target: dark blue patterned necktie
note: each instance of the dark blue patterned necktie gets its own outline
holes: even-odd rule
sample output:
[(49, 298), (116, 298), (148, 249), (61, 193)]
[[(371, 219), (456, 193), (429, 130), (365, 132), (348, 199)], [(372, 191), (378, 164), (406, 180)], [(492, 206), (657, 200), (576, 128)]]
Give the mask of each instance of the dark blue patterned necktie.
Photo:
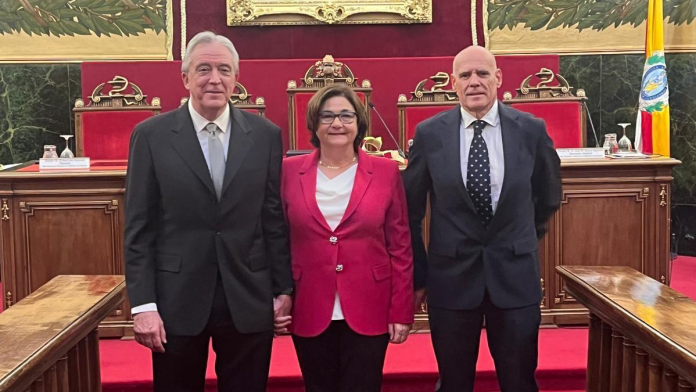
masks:
[(490, 165), (487, 147), (482, 132), (487, 123), (482, 120), (477, 120), (473, 122), (474, 136), (469, 151), (467, 170), (467, 189), (479, 216), (486, 227), (493, 217), (492, 206), (490, 176)]

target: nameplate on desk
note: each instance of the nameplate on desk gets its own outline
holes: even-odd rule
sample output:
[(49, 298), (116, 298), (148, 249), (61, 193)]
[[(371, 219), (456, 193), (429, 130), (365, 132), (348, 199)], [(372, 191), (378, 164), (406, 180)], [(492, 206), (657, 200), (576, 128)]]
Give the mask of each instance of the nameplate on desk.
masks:
[(556, 150), (559, 158), (564, 159), (605, 159), (605, 153), (603, 148), (558, 148)]
[(52, 171), (73, 170), (88, 171), (90, 168), (90, 157), (79, 157), (77, 158), (41, 158), (39, 161), (39, 171)]

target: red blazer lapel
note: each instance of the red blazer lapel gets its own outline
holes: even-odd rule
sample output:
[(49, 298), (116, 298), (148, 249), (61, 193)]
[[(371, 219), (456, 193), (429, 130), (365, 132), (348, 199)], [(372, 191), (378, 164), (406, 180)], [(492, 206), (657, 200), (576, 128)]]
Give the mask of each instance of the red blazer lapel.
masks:
[(300, 170), (300, 177), (301, 187), (306, 205), (311, 214), (318, 223), (329, 231), (331, 230), (319, 208), (316, 201), (316, 190), (317, 168), (319, 150), (318, 149), (306, 156), (305, 161)]
[(360, 149), (358, 151), (358, 165), (353, 187), (348, 205), (341, 221), (338, 227), (339, 227), (354, 213), (362, 199), (371, 181), (373, 169), (371, 160), (369, 155)]

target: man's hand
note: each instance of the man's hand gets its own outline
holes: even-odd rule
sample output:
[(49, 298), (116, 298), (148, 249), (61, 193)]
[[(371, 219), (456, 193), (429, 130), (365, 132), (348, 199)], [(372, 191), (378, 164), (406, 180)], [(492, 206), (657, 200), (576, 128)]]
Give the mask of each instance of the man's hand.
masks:
[(390, 338), (390, 342), (396, 344), (400, 344), (406, 341), (409, 334), (410, 328), (411, 327), (409, 324), (389, 323), (388, 326), (388, 330)]
[(163, 353), (165, 350), (163, 344), (167, 343), (166, 338), (166, 334), (163, 322), (158, 312), (156, 311), (149, 311), (145, 312), (139, 313), (133, 317), (134, 323), (134, 328), (135, 340), (140, 344), (150, 349), (155, 352)]
[(426, 290), (427, 289), (423, 288), (421, 289), (415, 290), (414, 295), (414, 304), (415, 312), (422, 312), (424, 307), (423, 306), (426, 300)]
[(285, 334), (289, 332), (288, 328), (291, 323), (292, 316), (290, 316), (292, 305), (292, 297), (288, 295), (280, 295), (274, 299), (274, 333), (276, 336), (281, 334)]

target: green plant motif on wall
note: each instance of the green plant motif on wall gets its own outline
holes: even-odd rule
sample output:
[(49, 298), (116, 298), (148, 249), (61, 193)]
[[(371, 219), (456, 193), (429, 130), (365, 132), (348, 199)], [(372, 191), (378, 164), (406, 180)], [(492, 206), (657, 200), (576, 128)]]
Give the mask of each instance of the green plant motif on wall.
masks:
[[(532, 30), (563, 28), (575, 28), (579, 30), (590, 29), (600, 31), (612, 26), (616, 27), (627, 24), (638, 26), (646, 20), (648, 0), (490, 0), (488, 4), (488, 25), (490, 30), (507, 28), (512, 29), (520, 24)], [(669, 23), (677, 25), (692, 23), (696, 17), (696, 0), (664, 0), (664, 14)]]
[(50, 35), (58, 37), (63, 36), (87, 35), (108, 36), (112, 34), (122, 36), (138, 35), (149, 30), (159, 33), (165, 29), (165, 18), (166, 0), (0, 0), (0, 34), (10, 34), (23, 32), (29, 35)]

